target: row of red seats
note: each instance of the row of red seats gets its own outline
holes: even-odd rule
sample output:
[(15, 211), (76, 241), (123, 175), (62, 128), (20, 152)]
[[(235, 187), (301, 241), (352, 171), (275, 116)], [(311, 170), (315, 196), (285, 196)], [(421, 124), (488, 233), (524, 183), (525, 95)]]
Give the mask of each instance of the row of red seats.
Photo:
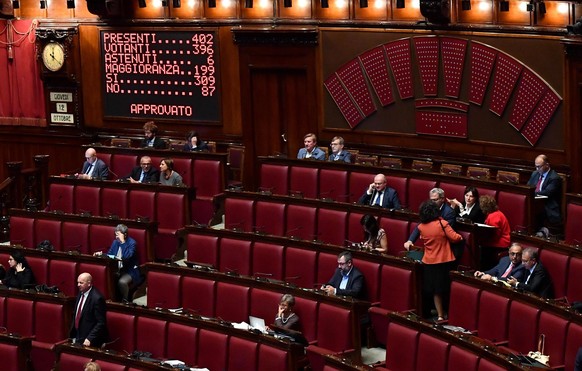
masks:
[(75, 297), (56, 297), (51, 295), (21, 292), (12, 290), (1, 290), (0, 295), (0, 327), (5, 327), (8, 333), (16, 334), (27, 337), (33, 336), (31, 355), (32, 363), (35, 370), (39, 371), (50, 370), (55, 362), (55, 355), (53, 351), (55, 344), (68, 338), (68, 334), (72, 319), (72, 308), (74, 304)]
[(0, 334), (0, 358), (2, 361), (2, 369), (5, 371), (18, 371), (27, 370), (29, 365), (31, 342), (30, 338), (26, 338), (15, 336), (11, 336), (7, 334)]
[(569, 311), (547, 303), (540, 299), (488, 284), (483, 284), (480, 280), (453, 274), (453, 279), (451, 290), (448, 324), (455, 326), (459, 326), (476, 333), (480, 337), (504, 346), (515, 352), (524, 353), (537, 349), (539, 334), (546, 334), (545, 353), (550, 356), (550, 365), (557, 368), (565, 366), (567, 371), (573, 370), (576, 353), (578, 349), (582, 344), (582, 318)]
[[(108, 304), (107, 321), (111, 339), (118, 339), (108, 347), (114, 350), (129, 352), (136, 350), (143, 352), (150, 352), (153, 358), (164, 359), (178, 359), (190, 365), (196, 365), (213, 370), (287, 370), (291, 371), (296, 361), (283, 346), (277, 347), (271, 345), (250, 334), (237, 334), (237, 330), (217, 326), (205, 325), (204, 321), (198, 321), (198, 326), (192, 321), (183, 321), (179, 318), (175, 319), (170, 315), (150, 314), (148, 310), (117, 306)], [(78, 364), (73, 362), (80, 362), (79, 357), (68, 356), (64, 359), (61, 354), (60, 363), (61, 369), (72, 370), (79, 369)], [(114, 370), (123, 370), (118, 367)]]
[(129, 234), (136, 242), (140, 264), (154, 260), (153, 247), (153, 233), (155, 229), (151, 222), (137, 222), (133, 220), (117, 220), (101, 218), (83, 217), (69, 217), (65, 218), (51, 213), (21, 211), (12, 209), (10, 223), (10, 244), (15, 245), (20, 245), (27, 248), (36, 248), (43, 240), (49, 240), (56, 251), (71, 251), (89, 254), (99, 251), (107, 252), (114, 238), (114, 230), (116, 225), (122, 223), (127, 225), (129, 229)]
[(330, 199), (341, 202), (357, 202), (361, 195), (367, 190), (375, 175), (374, 171), (385, 171), (397, 172), (399, 175), (387, 175), (387, 184), (397, 191), (402, 206), (416, 212), (421, 202), (427, 200), (430, 189), (438, 186), (444, 190), (448, 198), (464, 199), (463, 194), (465, 187), (469, 185), (476, 186), (481, 195), (490, 195), (496, 199), (499, 207), (506, 215), (513, 230), (517, 228), (531, 225), (531, 215), (534, 196), (533, 187), (503, 184), (490, 181), (473, 179), (466, 179), (438, 174), (430, 174), (401, 170), (397, 171), (385, 169), (364, 170), (360, 167), (347, 165), (344, 169), (327, 168), (334, 165), (313, 163), (299, 165), (290, 160), (288, 164), (262, 163), (260, 188), (264, 190), (269, 190), (274, 194), (286, 195), (290, 193), (300, 193), (307, 198), (321, 198)]

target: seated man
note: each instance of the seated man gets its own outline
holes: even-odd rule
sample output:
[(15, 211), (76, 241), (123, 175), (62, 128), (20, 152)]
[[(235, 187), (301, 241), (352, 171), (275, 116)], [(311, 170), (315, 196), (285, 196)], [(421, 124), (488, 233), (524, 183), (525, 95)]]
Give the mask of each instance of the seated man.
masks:
[(553, 284), (548, 273), (542, 264), (538, 259), (538, 253), (537, 249), (531, 248), (527, 248), (523, 250), (522, 257), (522, 261), (525, 271), (525, 275), (523, 281), (519, 281), (515, 278), (511, 277), (507, 279), (508, 283), (515, 288), (530, 292), (544, 298), (553, 298)]
[(155, 183), (159, 182), (160, 172), (156, 167), (152, 167), (152, 159), (148, 156), (143, 156), (140, 160), (140, 166), (136, 166), (132, 171), (128, 177), (127, 177), (131, 183)]
[(140, 145), (141, 148), (145, 148), (164, 149), (167, 147), (166, 142), (162, 139), (156, 136), (158, 131), (158, 128), (153, 121), (149, 121), (144, 124), (143, 128), (144, 132), (144, 136), (145, 136)]
[(505, 281), (510, 277), (512, 277), (519, 281), (522, 281), (524, 276), (525, 271), (522, 262), (522, 246), (514, 242), (509, 249), (509, 255), (501, 258), (498, 264), (490, 270), (484, 272), (476, 271), (474, 274), (475, 277), (480, 277), (481, 279), (490, 281), (496, 279)]
[(306, 159), (325, 160), (325, 152), (317, 147), (317, 139), (316, 135), (312, 133), (309, 133), (304, 136), (304, 148), (299, 149), (297, 156), (298, 159)]
[(351, 155), (349, 151), (344, 150), (344, 141), (343, 137), (337, 136), (333, 138), (331, 143), (332, 153), (329, 157), (328, 161), (337, 161), (342, 162), (351, 163)]
[(78, 179), (107, 179), (109, 174), (109, 170), (107, 165), (101, 160), (97, 158), (97, 154), (95, 148), (90, 148), (86, 150), (85, 155), (86, 160), (83, 165), (81, 173), (74, 174)]
[(378, 206), (389, 209), (401, 209), (401, 205), (396, 190), (387, 186), (387, 181), (384, 174), (377, 174), (374, 178), (374, 182), (370, 184), (368, 189), (366, 191), (360, 198), (358, 202), (359, 204), (366, 205)]
[[(561, 214), (562, 180), (555, 170), (551, 169), (548, 157), (542, 154), (535, 158), (535, 170), (532, 174), (527, 184), (535, 187), (535, 192), (536, 196), (545, 196), (548, 198), (544, 200), (544, 211), (536, 217), (536, 228), (547, 227), (554, 230), (554, 233), (560, 232), (562, 219)], [(540, 230), (541, 236), (546, 233)]]
[(321, 289), (327, 292), (328, 295), (333, 295), (350, 296), (359, 299), (365, 299), (365, 280), (363, 275), (360, 270), (353, 266), (352, 254), (348, 251), (343, 251), (338, 256), (338, 268), (328, 283), (322, 286)]

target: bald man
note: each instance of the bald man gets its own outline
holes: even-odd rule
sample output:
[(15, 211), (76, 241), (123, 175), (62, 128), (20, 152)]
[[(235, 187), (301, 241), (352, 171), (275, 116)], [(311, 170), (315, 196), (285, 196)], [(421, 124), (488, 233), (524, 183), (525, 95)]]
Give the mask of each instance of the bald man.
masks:
[(534, 164), (536, 169), (532, 174), (527, 184), (535, 188), (535, 192), (536, 196), (545, 196), (544, 210), (536, 219), (536, 228), (547, 227), (554, 229), (554, 233), (559, 231), (562, 222), (561, 211), (562, 185), (562, 180), (555, 170), (551, 169), (548, 157), (543, 154), (539, 154), (535, 159)]
[(97, 151), (93, 148), (88, 148), (85, 153), (85, 157), (86, 161), (83, 165), (81, 173), (74, 174), (78, 179), (107, 179), (109, 175), (109, 170), (107, 165), (101, 160), (97, 158)]
[(396, 190), (387, 186), (387, 180), (384, 174), (377, 174), (374, 178), (374, 182), (370, 184), (367, 190), (359, 199), (358, 203), (363, 205), (378, 206), (389, 209), (401, 209), (401, 205)]
[(106, 321), (106, 308), (104, 296), (92, 285), (92, 276), (88, 273), (82, 273), (78, 276), (77, 283), (79, 291), (74, 307), (73, 318), (70, 334), (70, 338), (74, 339), (75, 343), (81, 344), (85, 346), (99, 347), (107, 341), (108, 335)]

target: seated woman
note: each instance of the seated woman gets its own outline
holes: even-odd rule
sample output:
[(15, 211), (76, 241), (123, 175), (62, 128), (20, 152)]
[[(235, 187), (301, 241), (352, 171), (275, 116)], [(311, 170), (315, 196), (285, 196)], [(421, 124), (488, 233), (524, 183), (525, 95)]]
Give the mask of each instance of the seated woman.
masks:
[(295, 299), (291, 294), (286, 294), (281, 297), (277, 313), (274, 324), (278, 327), (298, 331), (300, 331), (299, 324), (299, 317), (293, 311), (295, 303)]
[(362, 245), (365, 250), (372, 251), (376, 251), (382, 253), (387, 252), (388, 244), (387, 236), (384, 229), (380, 228), (378, 223), (376, 219), (373, 215), (367, 214), (361, 218), (360, 223), (363, 227), (364, 231), (364, 236), (365, 240)]
[[(138, 259), (136, 249), (136, 241), (132, 238), (128, 236), (128, 227), (123, 224), (118, 224), (115, 229), (115, 239), (106, 255), (114, 257), (119, 260), (119, 279), (117, 284), (122, 300), (129, 301), (129, 293), (130, 287), (135, 287), (141, 283), (141, 274), (138, 265)], [(102, 255), (98, 251), (95, 255)]]
[(191, 152), (194, 151), (208, 151), (209, 149), (207, 143), (201, 140), (199, 137), (198, 133), (195, 131), (193, 131), (189, 133), (187, 141), (183, 148), (183, 151)]
[(160, 184), (164, 185), (179, 186), (183, 186), (183, 181), (181, 175), (174, 171), (174, 163), (173, 159), (169, 158), (165, 158), (161, 160), (160, 167)]
[(26, 259), (20, 251), (15, 250), (8, 259), (9, 267), (4, 278), (0, 280), (0, 284), (13, 288), (22, 289), (27, 285), (34, 284), (35, 280), (34, 275)]
[(506, 249), (510, 246), (510, 235), (511, 229), (507, 218), (498, 208), (497, 204), (494, 198), (488, 195), (480, 196), (480, 206), (486, 218), (484, 223), (495, 228), (490, 236), (481, 247), (481, 262), (482, 266), (487, 267), (495, 266), (497, 263), (497, 257), (498, 253)]
[(464, 204), (456, 199), (447, 199), (451, 206), (456, 212), (458, 217), (471, 220), (474, 223), (484, 223), (485, 217), (480, 207), (479, 202), (480, 197), (477, 188), (471, 186), (467, 186), (464, 191)]

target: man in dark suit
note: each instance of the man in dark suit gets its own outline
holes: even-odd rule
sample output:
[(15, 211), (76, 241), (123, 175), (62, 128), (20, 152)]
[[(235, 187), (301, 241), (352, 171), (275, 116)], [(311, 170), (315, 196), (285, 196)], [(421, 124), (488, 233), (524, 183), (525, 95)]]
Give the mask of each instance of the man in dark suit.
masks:
[(359, 204), (365, 205), (378, 206), (389, 209), (401, 209), (401, 205), (396, 190), (387, 186), (387, 180), (384, 174), (377, 174), (374, 178), (374, 182), (370, 184), (368, 188), (358, 201)]
[(533, 172), (527, 184), (534, 187), (536, 196), (544, 196), (548, 198), (544, 200), (544, 211), (536, 217), (536, 228), (547, 227), (551, 228), (558, 232), (560, 231), (562, 219), (561, 214), (562, 184), (562, 180), (555, 170), (550, 168), (548, 157), (542, 154), (536, 157), (535, 162), (536, 171)]
[(158, 131), (158, 128), (153, 121), (150, 121), (145, 123), (143, 128), (145, 137), (142, 141), (140, 147), (145, 148), (163, 149), (167, 148), (166, 142), (162, 139), (156, 136)]
[(73, 317), (73, 321), (70, 332), (70, 337), (77, 343), (86, 346), (99, 347), (107, 341), (108, 335), (106, 321), (106, 311), (105, 300), (101, 293), (92, 285), (92, 276), (88, 273), (81, 273), (77, 280), (77, 285), (79, 289), (79, 294), (75, 303)]
[[(443, 219), (447, 221), (450, 226), (454, 229), (455, 224), (456, 220), (456, 214), (454, 210), (446, 203), (446, 199), (444, 190), (440, 188), (434, 188), (429, 191), (429, 196), (430, 200), (437, 204), (440, 209), (440, 215)], [(413, 246), (415, 241), (419, 238), (420, 234), (419, 230), (417, 225), (410, 235), (408, 239), (404, 244), (405, 249), (408, 250)], [(456, 258), (460, 260), (460, 256)]]
[(522, 281), (525, 273), (524, 267), (522, 263), (522, 246), (514, 242), (509, 249), (509, 255), (502, 258), (496, 266), (489, 270), (484, 272), (476, 271), (473, 276), (489, 281), (502, 280), (506, 281), (510, 277), (514, 277), (517, 281)]
[(340, 162), (351, 163), (351, 155), (349, 151), (344, 150), (344, 141), (343, 137), (337, 136), (332, 139), (331, 143), (332, 153), (327, 160), (331, 161), (335, 161)]
[(365, 279), (362, 273), (353, 265), (352, 254), (348, 251), (343, 251), (338, 256), (338, 268), (327, 284), (323, 285), (321, 289), (327, 292), (328, 295), (333, 295), (350, 296), (359, 299), (365, 299)]
[(507, 282), (512, 286), (519, 289), (533, 293), (544, 298), (553, 298), (553, 284), (548, 273), (542, 264), (538, 259), (538, 254), (537, 249), (531, 248), (527, 248), (523, 250), (522, 259), (522, 264), (524, 265), (525, 273), (523, 283), (514, 278), (508, 278)]
[(83, 165), (81, 173), (74, 174), (78, 179), (107, 179), (109, 175), (109, 170), (107, 165), (101, 160), (97, 158), (97, 154), (95, 148), (90, 148), (86, 150), (85, 155), (86, 160)]
[(131, 183), (146, 183), (159, 182), (160, 170), (156, 167), (152, 167), (152, 159), (148, 156), (143, 156), (140, 160), (140, 165), (133, 168), (128, 178)]

